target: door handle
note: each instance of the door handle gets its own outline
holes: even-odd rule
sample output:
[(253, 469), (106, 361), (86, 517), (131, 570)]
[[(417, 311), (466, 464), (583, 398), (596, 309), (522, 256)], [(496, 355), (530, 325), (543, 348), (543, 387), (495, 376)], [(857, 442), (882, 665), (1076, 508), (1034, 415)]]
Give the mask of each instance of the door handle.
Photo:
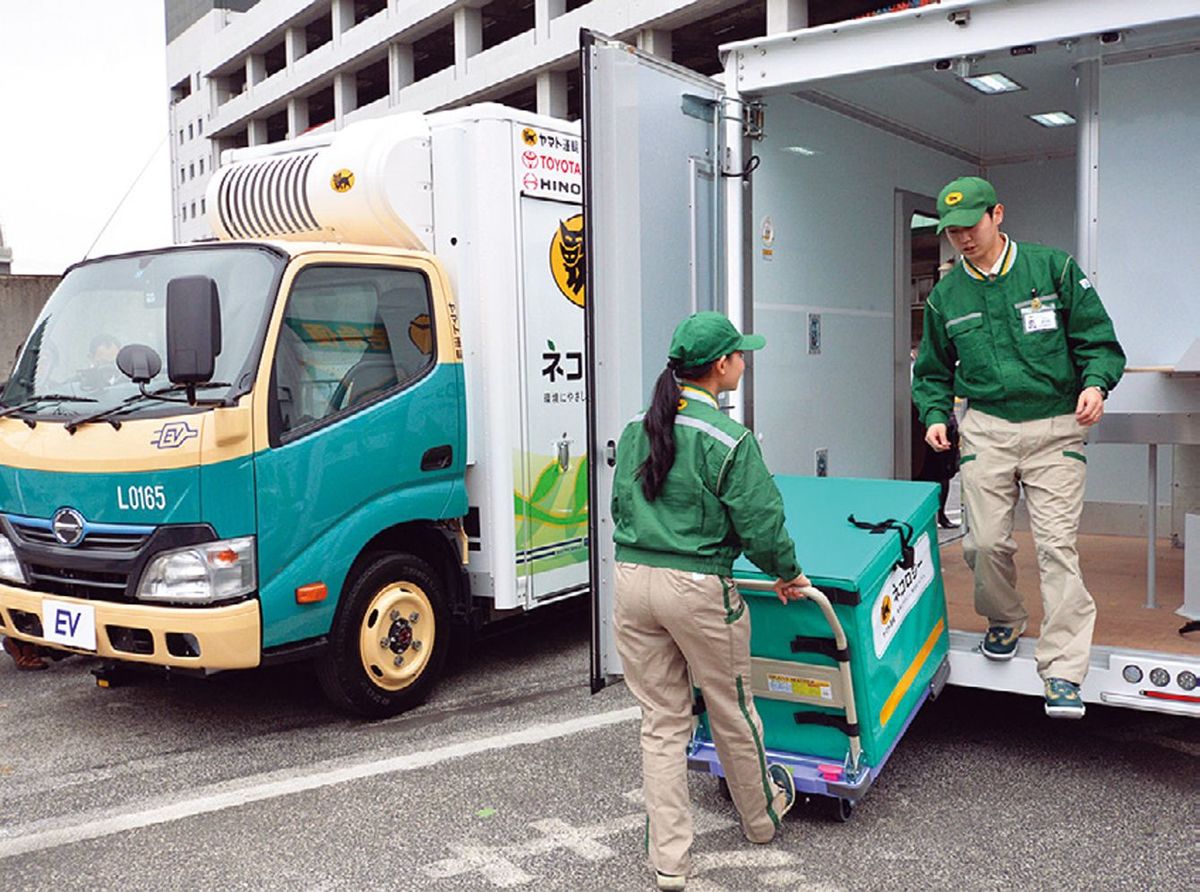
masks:
[(420, 467), (422, 471), (442, 470), (450, 467), (453, 462), (453, 448), (449, 445), (439, 445), (426, 451), (422, 457)]

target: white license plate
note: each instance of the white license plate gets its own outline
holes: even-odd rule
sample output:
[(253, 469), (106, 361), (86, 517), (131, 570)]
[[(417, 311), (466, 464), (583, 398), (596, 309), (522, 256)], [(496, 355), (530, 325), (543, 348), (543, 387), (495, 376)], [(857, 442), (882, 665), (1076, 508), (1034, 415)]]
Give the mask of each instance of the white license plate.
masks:
[(96, 651), (96, 640), (95, 612), (93, 605), (82, 605), (46, 599), (42, 604), (42, 616), (43, 634), (47, 641), (83, 650)]

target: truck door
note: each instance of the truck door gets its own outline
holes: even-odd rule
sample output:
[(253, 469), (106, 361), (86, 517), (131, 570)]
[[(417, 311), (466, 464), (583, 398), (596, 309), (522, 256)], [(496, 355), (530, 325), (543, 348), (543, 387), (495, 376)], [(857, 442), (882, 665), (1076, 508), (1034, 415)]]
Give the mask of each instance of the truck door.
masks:
[(725, 280), (724, 221), (729, 199), (723, 194), (720, 163), (724, 156), (725, 99), (722, 87), (710, 79), (589, 31), (582, 34), (585, 227), (588, 427), (590, 579), (592, 606), (592, 690), (597, 691), (621, 672), (612, 625), (614, 553), (610, 504), (616, 445), (625, 424), (644, 407), (656, 377), (663, 370), (672, 329), (686, 314), (705, 309), (728, 311)]

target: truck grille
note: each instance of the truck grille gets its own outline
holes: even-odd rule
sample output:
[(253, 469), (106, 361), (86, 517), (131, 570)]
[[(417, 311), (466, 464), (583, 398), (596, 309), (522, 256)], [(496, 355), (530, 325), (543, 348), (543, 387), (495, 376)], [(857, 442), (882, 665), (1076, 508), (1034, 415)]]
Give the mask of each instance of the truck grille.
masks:
[[(102, 531), (89, 532), (74, 549), (78, 551), (135, 551), (141, 548), (149, 538), (150, 532), (139, 529), (133, 532), (122, 532), (111, 528), (107, 528)], [(13, 528), (20, 540), (29, 544), (55, 546), (59, 544), (50, 528), (41, 524), (35, 525), (11, 517)]]
[(73, 569), (35, 564), (29, 564), (28, 569), (31, 586), (45, 592), (78, 598), (112, 600), (124, 594), (128, 581), (128, 574)]

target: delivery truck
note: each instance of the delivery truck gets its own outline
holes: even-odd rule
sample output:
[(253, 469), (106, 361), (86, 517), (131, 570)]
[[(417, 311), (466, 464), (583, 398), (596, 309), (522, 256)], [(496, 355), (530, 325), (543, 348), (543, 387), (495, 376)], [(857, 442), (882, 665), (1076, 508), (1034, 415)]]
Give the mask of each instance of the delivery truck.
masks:
[[(921, 326), (911, 281), (914, 232), (931, 234), (940, 187), (961, 174), (989, 177), (1007, 205), (1006, 229), (1015, 237), (1071, 249), (1106, 303), (1131, 365), (1091, 439), (1127, 445), (1092, 449), (1088, 496), (1105, 507), (1103, 489), (1123, 482), (1144, 493), (1149, 448), (1152, 558), (1158, 445), (1200, 443), (1200, 303), (1194, 294), (1200, 259), (1190, 244), (1200, 130), (1200, 7), (1192, 0), (981, 0), (941, 3), (722, 46), (723, 74), (705, 77), (594, 32), (582, 33), (589, 384), (593, 622), (592, 686), (597, 689), (622, 673), (613, 635), (612, 477), (619, 434), (648, 398), (676, 322), (693, 311), (715, 309), (768, 339), (727, 408), (757, 433), (769, 466), (780, 475), (907, 479), (910, 472), (910, 348)], [(1200, 644), (1174, 611), (1200, 613), (1200, 592), (1168, 607), (1155, 606), (1153, 563), (1148, 577), (1135, 558), (1131, 583), (1101, 602), (1084, 701), (1200, 716)], [(800, 659), (822, 670), (758, 666), (756, 695), (820, 707), (842, 724), (840, 753), (852, 762), (847, 729), (879, 732), (892, 712), (860, 701), (857, 718), (822, 706), (848, 699), (830, 656), (788, 656), (787, 641), (763, 638), (754, 627), (765, 660)], [(986, 623), (974, 614), (969, 587), (961, 586), (948, 597), (948, 684), (1041, 695), (1031, 640), (1022, 639), (1013, 662), (992, 663), (977, 649)], [(785, 483), (786, 508), (802, 564), (832, 584), (856, 574), (830, 566), (851, 511), (831, 511), (825, 500), (844, 497), (845, 490)], [(905, 666), (885, 667), (893, 693), (939, 686), (939, 643), (918, 662), (934, 613), (914, 610), (898, 620), (880, 573), (859, 597), (877, 605), (876, 626), (911, 624), (913, 677), (904, 686)], [(823, 627), (811, 602), (763, 615), (773, 635), (792, 609), (806, 629)], [(849, 644), (850, 661), (883, 659), (869, 632)], [(876, 536), (888, 561), (901, 560), (900, 533)], [(1196, 494), (1198, 481), (1179, 476), (1176, 497)], [(823, 741), (817, 755), (837, 768), (843, 760)], [(812, 513), (834, 525), (817, 528), (803, 519)], [(748, 592), (762, 583), (742, 566)], [(1037, 601), (1035, 578), (1024, 578), (1030, 601)], [(821, 782), (821, 765), (811, 764), (810, 779)]]
[(209, 185), (205, 205), (218, 240), (92, 260), (72, 266), (31, 329), (0, 402), (0, 635), (102, 658), (107, 665), (142, 664), (203, 673), (312, 658), (323, 688), (338, 705), (365, 715), (390, 715), (423, 700), (438, 677), (451, 644), (482, 624), (580, 595), (587, 588), (587, 495), (580, 140), (578, 126), (490, 104), (455, 111), (390, 116), (295, 140), (233, 152)]

